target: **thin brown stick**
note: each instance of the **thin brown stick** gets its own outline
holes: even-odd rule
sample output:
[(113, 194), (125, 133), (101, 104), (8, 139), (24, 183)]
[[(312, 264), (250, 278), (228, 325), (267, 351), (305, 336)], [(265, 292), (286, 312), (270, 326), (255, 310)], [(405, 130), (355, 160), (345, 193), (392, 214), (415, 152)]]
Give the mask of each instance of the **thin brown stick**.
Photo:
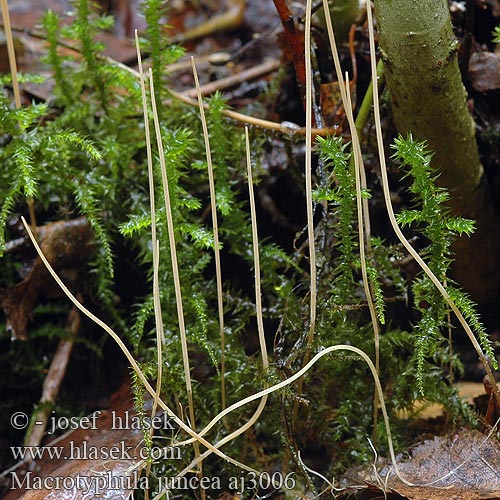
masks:
[[(225, 109), (221, 113), (237, 122), (279, 132), (291, 136), (305, 136), (307, 133), (306, 128), (291, 122), (282, 122), (280, 123), (254, 117), (231, 110)], [(186, 95), (171, 88), (166, 87), (170, 94), (176, 99), (191, 106), (198, 106), (198, 101)], [(322, 137), (339, 134), (339, 129), (331, 127), (323, 128), (312, 128), (310, 132), (313, 136), (320, 136)], [(139, 73), (132, 68), (124, 64), (109, 57), (103, 56), (103, 59), (110, 64), (112, 64), (130, 73), (139, 78)], [(209, 105), (205, 102), (203, 108), (208, 109)]]
[[(204, 55), (197, 56), (197, 61), (198, 67), (203, 67), (211, 65), (220, 65), (231, 61), (232, 55), (226, 52), (215, 52)], [(30, 37), (47, 41), (47, 36), (42, 32), (35, 29), (22, 27), (15, 25), (11, 25), (12, 31), (22, 33)], [(189, 59), (182, 58), (182, 59), (174, 63), (167, 64), (164, 69), (168, 73), (172, 73), (185, 70), (191, 68), (191, 63)], [(80, 49), (75, 45), (62, 40), (57, 40), (58, 45), (67, 49), (79, 56), (81, 53)], [(97, 58), (107, 61), (114, 65), (122, 65), (128, 69), (131, 69), (125, 61), (118, 61), (102, 54), (97, 54)], [(0, 28), (4, 28), (5, 24), (0, 21)]]
[[(41, 444), (53, 405), (55, 402), (65, 375), (74, 343), (74, 340), (77, 335), (80, 328), (80, 316), (77, 308), (74, 305), (69, 314), (66, 327), (69, 337), (60, 341), (55, 354), (52, 360), (48, 373), (43, 384), (42, 395), (37, 409), (31, 417), (31, 424), (24, 443), (27, 446), (38, 446)], [(82, 299), (80, 295), (78, 299), (81, 303)]]
[(179, 43), (200, 38), (218, 32), (237, 29), (242, 25), (246, 0), (230, 0), (226, 9), (223, 13), (214, 16), (207, 21), (184, 32), (170, 38), (174, 43)]
[(352, 78), (350, 81), (351, 85), (355, 86), (357, 82), (357, 62), (355, 48), (354, 46), (355, 42), (356, 25), (354, 23), (349, 30), (349, 53), (351, 61), (352, 69)]
[[(291, 136), (305, 136), (307, 132), (305, 127), (301, 127), (294, 123), (288, 122), (282, 122), (280, 123), (254, 117), (226, 109), (222, 111), (224, 115), (236, 121), (241, 123), (279, 132)], [(168, 91), (174, 98), (182, 102), (191, 106), (196, 106), (198, 105), (197, 101), (169, 88)], [(338, 130), (329, 126), (328, 128), (312, 128), (310, 132), (312, 136), (321, 136), (336, 135)], [(205, 109), (209, 109), (209, 105), (205, 103), (204, 105)]]
[[(280, 62), (274, 59), (265, 62), (261, 64), (225, 78), (220, 79), (201, 86), (199, 88), (200, 94), (204, 96), (212, 94), (218, 90), (223, 90), (260, 77), (276, 70), (280, 67)], [(193, 88), (181, 93), (184, 95), (193, 98), (197, 98), (197, 89)]]

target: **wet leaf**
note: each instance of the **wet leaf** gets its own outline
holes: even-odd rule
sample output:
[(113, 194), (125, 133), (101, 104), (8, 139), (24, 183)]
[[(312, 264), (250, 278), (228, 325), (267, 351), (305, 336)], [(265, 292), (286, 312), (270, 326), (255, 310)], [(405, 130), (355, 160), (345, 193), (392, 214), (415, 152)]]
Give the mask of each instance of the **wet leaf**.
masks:
[[(47, 443), (47, 447), (63, 449), (61, 459), (48, 458), (46, 454), (42, 460), (38, 460), (29, 466), (22, 464), (11, 472), (16, 474), (19, 482), (33, 486), (32, 491), (23, 491), (18, 488), (10, 490), (3, 500), (21, 499), (26, 500), (51, 500), (116, 499), (125, 500), (129, 498), (136, 481), (140, 475), (137, 465), (143, 435), (141, 431), (133, 428), (117, 428), (121, 427), (133, 427), (125, 424), (127, 415), (130, 423), (135, 416), (131, 399), (129, 385), (125, 384), (112, 397), (109, 410), (102, 410), (93, 429), (77, 429), (60, 438), (56, 438), (52, 443)], [(107, 450), (112, 452), (110, 458), (93, 459), (91, 454), (94, 450), (102, 454)], [(60, 477), (62, 487), (43, 488), (45, 484), (49, 485)], [(84, 450), (79, 458), (77, 449)], [(40, 479), (42, 488), (37, 487)], [(49, 483), (42, 482), (49, 477)]]
[(481, 92), (485, 92), (498, 89), (500, 88), (500, 55), (492, 52), (477, 52), (471, 55), (469, 63), (469, 76), (474, 90)]
[[(396, 476), (393, 465), (384, 465), (377, 468), (377, 474), (374, 473), (374, 467), (357, 471), (353, 471), (349, 474), (350, 482), (364, 483), (363, 487), (348, 487), (344, 493), (356, 491), (356, 495), (351, 497), (340, 496), (340, 498), (357, 498), (361, 499), (384, 498), (384, 490), (387, 494), (387, 498), (405, 498), (411, 500), (479, 500), (500, 499), (500, 445), (494, 436), (489, 436), (476, 431), (464, 430), (451, 436), (434, 438), (418, 445), (410, 451), (410, 458), (406, 460), (399, 458), (398, 467), (402, 477), (414, 487), (406, 484)], [(367, 496), (375, 487), (379, 492), (379, 496)], [(401, 496), (390, 496), (396, 494)]]

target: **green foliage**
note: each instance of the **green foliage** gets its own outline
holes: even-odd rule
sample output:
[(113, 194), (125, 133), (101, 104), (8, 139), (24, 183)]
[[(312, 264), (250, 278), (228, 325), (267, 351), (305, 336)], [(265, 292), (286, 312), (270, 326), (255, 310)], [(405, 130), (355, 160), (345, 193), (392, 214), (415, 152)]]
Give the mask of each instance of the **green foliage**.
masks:
[[(82, 69), (86, 76), (90, 78), (90, 83), (95, 89), (102, 109), (106, 111), (108, 104), (108, 99), (105, 82), (106, 74), (106, 67), (98, 61), (98, 55), (104, 48), (101, 42), (95, 42), (95, 36), (98, 30), (100, 30), (112, 27), (114, 22), (111, 17), (94, 17), (91, 13), (91, 3), (87, 0), (73, 0), (77, 15), (74, 22), (62, 30), (63, 36), (76, 40), (78, 40), (83, 58), (84, 62)], [(54, 25), (53, 20), (49, 20), (48, 28), (52, 28)], [(56, 64), (55, 68), (56, 76), (60, 64), (54, 60)], [(61, 87), (63, 86), (63, 82), (61, 82)]]
[[(452, 365), (456, 371), (461, 369), (460, 359), (450, 353), (445, 334), (448, 328), (448, 308), (439, 293), (425, 275), (420, 275), (409, 285), (405, 282), (404, 268), (397, 263), (405, 256), (398, 246), (389, 247), (376, 237), (372, 239), (367, 265), (369, 279), (380, 323), (385, 326), (380, 337), (380, 376), (389, 410), (408, 408), (423, 394), (427, 400), (443, 403), (455, 422), (473, 422), (473, 416), (446, 380), (443, 368)], [(318, 349), (325, 345), (344, 344), (355, 345), (374, 357), (373, 332), (362, 285), (358, 251), (357, 214), (354, 173), (350, 170), (347, 149), (340, 138), (318, 139), (319, 156), (330, 173), (327, 184), (315, 190), (313, 197), (316, 202), (328, 204), (327, 233), (332, 235), (321, 258), (321, 271), (318, 287), (318, 315), (315, 341)], [(285, 436), (289, 443), (295, 442), (298, 449), (307, 449), (311, 442), (325, 449), (325, 454), (333, 459), (332, 472), (338, 473), (347, 459), (362, 462), (372, 460), (372, 452), (365, 437), (376, 434), (379, 453), (385, 453), (385, 431), (382, 425), (373, 430), (373, 386), (368, 368), (355, 355), (338, 354), (314, 369), (314, 384), (306, 382), (304, 390), (307, 398), (315, 403), (311, 411), (302, 406), (298, 417), (308, 431), (302, 435)], [(452, 258), (450, 247), (456, 234), (470, 234), (474, 227), (472, 221), (450, 216), (444, 204), (448, 198), (447, 192), (435, 185), (435, 176), (429, 165), (431, 156), (423, 144), (399, 138), (395, 143), (395, 159), (403, 164), (411, 178), (410, 189), (415, 206), (398, 215), (399, 223), (421, 233), (426, 244), (421, 251), (432, 269), (443, 281), (447, 281), (449, 293), (477, 331), (485, 350), (490, 345), (471, 301), (446, 277)], [(306, 334), (297, 320), (283, 323), (276, 353), (282, 367), (294, 371), (299, 368)], [(413, 309), (419, 315), (416, 324), (407, 331), (392, 326), (391, 307), (385, 302), (388, 296), (402, 308), (408, 301), (408, 286), (413, 296)], [(284, 414), (289, 412), (297, 394), (284, 402)], [(404, 432), (401, 428), (402, 434), (395, 433), (396, 445), (405, 445)], [(341, 454), (335, 443), (343, 444)], [(295, 316), (287, 309), (288, 320)]]
[(64, 70), (63, 65), (66, 59), (59, 55), (57, 41), (58, 41), (59, 27), (59, 17), (53, 10), (48, 10), (43, 17), (42, 24), (46, 32), (48, 45), (48, 54), (43, 58), (43, 62), (49, 63), (53, 70), (55, 83), (54, 93), (63, 97), (64, 101), (70, 102), (72, 93), (71, 84), (64, 75)]
[[(134, 401), (134, 406), (139, 420), (144, 442), (144, 446), (147, 451), (148, 456), (153, 445), (152, 435), (150, 426), (147, 420), (149, 416), (146, 409), (146, 391), (136, 372), (131, 370), (131, 384)], [(141, 367), (142, 372), (148, 377), (154, 376), (156, 369), (153, 364), (143, 364)]]
[[(201, 410), (197, 417), (202, 420), (220, 408), (219, 373), (220, 351), (215, 280), (210, 269), (213, 264), (213, 231), (208, 219), (201, 216), (209, 203), (208, 178), (199, 118), (196, 113), (188, 113), (184, 122), (189, 129), (170, 128), (168, 119), (162, 125), (165, 159), (174, 224), (175, 240), (182, 292), (186, 327), (191, 354), (201, 367), (201, 372), (215, 373), (211, 379), (198, 380), (200, 387), (195, 396), (195, 406)], [(238, 198), (242, 189), (246, 189), (244, 173), (244, 152), (241, 132), (233, 127), (222, 112), (226, 104), (218, 95), (211, 99), (214, 104), (207, 113), (215, 176), (221, 248), (226, 254), (235, 256), (247, 263), (250, 278), (253, 262), (251, 236), (248, 209)], [(158, 238), (160, 242), (160, 285), (165, 333), (165, 365), (169, 367), (164, 383), (167, 396), (176, 399), (185, 396), (180, 346), (178, 338), (178, 320), (174, 293), (167, 226), (159, 165), (154, 161), (157, 208), (156, 217)], [(223, 278), (227, 277), (223, 287), (225, 294), (226, 366), (232, 377), (226, 377), (226, 385), (231, 398), (236, 398), (247, 384), (242, 377), (254, 378), (249, 373), (254, 361), (247, 358), (241, 345), (235, 337), (242, 328), (247, 328), (254, 313), (253, 299), (232, 287), (229, 274), (223, 269)], [(150, 268), (152, 261), (149, 237), (148, 200), (142, 197), (128, 221), (121, 225), (121, 233), (138, 238), (143, 263)], [(274, 244), (261, 244), (261, 257), (262, 273), (271, 290), (282, 281), (280, 272), (292, 266), (292, 260)], [(153, 343), (152, 319), (153, 315), (153, 301), (150, 295), (138, 309), (134, 329), (134, 343), (139, 348)], [(276, 316), (280, 315), (280, 301), (272, 311)], [(200, 378), (195, 371), (194, 379)]]
[(493, 38), (493, 42), (496, 43), (500, 43), (500, 26), (496, 26), (492, 34)]
[(335, 246), (341, 255), (333, 269), (335, 280), (330, 290), (331, 298), (339, 305), (344, 305), (350, 302), (356, 287), (354, 280), (354, 269), (359, 266), (359, 260), (357, 255), (358, 241), (355, 227), (356, 215), (356, 194), (354, 174), (349, 166), (350, 154), (346, 153), (347, 144), (342, 144), (342, 137), (330, 137), (326, 139), (318, 138), (318, 145), (321, 160), (325, 162), (325, 167), (332, 169), (328, 198), (333, 207), (333, 214), (335, 222), (331, 229), (337, 240)]
[[(318, 138), (318, 153), (328, 174), (327, 183), (313, 192), (315, 202), (327, 203), (326, 228), (327, 242), (320, 258), (321, 265), (318, 286), (318, 314), (315, 338), (317, 349), (336, 344), (352, 344), (373, 355), (374, 351), (372, 328), (362, 285), (358, 250), (357, 209), (354, 172), (350, 168), (350, 155), (340, 137), (331, 137), (324, 139)], [(315, 367), (312, 384), (306, 379), (304, 391), (308, 400), (315, 403), (310, 409), (301, 407), (297, 421), (284, 427), (299, 426), (301, 430), (285, 437), (291, 445), (305, 450), (314, 442), (316, 447), (322, 447), (335, 464), (332, 472), (339, 473), (348, 461), (366, 462), (372, 454), (366, 437), (372, 433), (373, 417), (373, 386), (368, 368), (356, 355), (338, 353)], [(289, 298), (289, 307), (286, 312), (288, 321), (283, 324), (280, 334), (279, 349), (275, 353), (284, 369), (295, 371), (299, 368), (307, 332), (291, 308), (303, 309), (302, 318), (307, 315), (307, 307)], [(400, 355), (411, 348), (409, 333), (393, 330), (385, 333), (381, 340), (381, 377), (384, 385), (390, 386), (404, 368), (405, 356)], [(373, 282), (377, 284), (375, 296), (381, 319), (384, 311), (384, 295), (378, 274), (391, 275), (399, 287), (402, 279), (390, 261), (391, 252), (385, 247), (383, 253), (374, 244), (374, 255), (368, 271)], [(285, 399), (283, 414), (287, 415), (297, 396), (292, 395)], [(339, 442), (343, 443), (341, 453), (338, 447)]]
[[(492, 346), (479, 319), (473, 303), (453, 282), (447, 275), (452, 259), (451, 247), (456, 235), (470, 235), (474, 230), (474, 222), (460, 217), (452, 216), (445, 203), (449, 199), (448, 191), (435, 185), (436, 175), (430, 164), (432, 155), (428, 150), (425, 143), (414, 141), (410, 134), (407, 139), (400, 137), (396, 139), (393, 147), (396, 152), (393, 157), (407, 170), (405, 175), (413, 177), (410, 191), (413, 195), (413, 202), (418, 205), (418, 209), (403, 210), (397, 217), (398, 223), (403, 226), (410, 226), (423, 235), (429, 244), (420, 251), (421, 255), (426, 258), (429, 267), (441, 282), (446, 283), (448, 292), (455, 301), (457, 306), (475, 330), (487, 355), (494, 359)], [(445, 301), (428, 276), (424, 274), (413, 281), (412, 288), (415, 309), (420, 313), (420, 319), (415, 328), (416, 334), (416, 349), (414, 359), (417, 369), (417, 381), (421, 394), (425, 394), (423, 379), (427, 357), (436, 357), (440, 347), (447, 341), (442, 329), (447, 328), (449, 309)]]
[[(3, 201), (0, 211), (0, 255), (3, 254), (5, 243), (5, 225), (15, 206), (21, 200), (23, 195), (27, 197), (36, 197), (45, 191), (45, 179), (49, 179), (60, 182), (61, 166), (55, 159), (58, 157), (69, 163), (76, 161), (93, 163), (101, 159), (101, 154), (93, 142), (74, 131), (60, 129), (52, 123), (45, 126), (40, 126), (40, 121), (47, 112), (47, 104), (34, 104), (30, 107), (11, 110), (8, 97), (2, 93), (0, 97), (0, 114), (2, 118), (0, 122), (0, 136), (9, 137), (8, 142), (0, 151), (0, 158), (4, 167), (0, 175), (0, 197)], [(63, 189), (71, 191), (70, 182), (67, 176), (70, 172), (64, 172), (65, 177)], [(92, 201), (97, 205), (97, 200)]]
[[(96, 237), (95, 252), (89, 253), (87, 266), (89, 271), (79, 285), (91, 307), (126, 337), (129, 331), (120, 308), (126, 306), (114, 292), (115, 251), (121, 257), (130, 258), (126, 252), (114, 229), (125, 222), (126, 214), (147, 198), (145, 191), (147, 184), (144, 135), (136, 119), (141, 116), (140, 91), (135, 77), (105, 60), (101, 55), (102, 44), (95, 42), (97, 32), (109, 26), (110, 20), (95, 15), (87, 0), (74, 2), (76, 19), (70, 26), (60, 27), (58, 16), (49, 11), (44, 17), (43, 25), (47, 35), (48, 53), (45, 59), (52, 67), (55, 85), (55, 99), (49, 102), (13, 109), (7, 92), (0, 93), (0, 216), (0, 254), (4, 252), (5, 242), (18, 236), (8, 225), (17, 213), (26, 214), (25, 197), (33, 198), (39, 226), (53, 220), (73, 218), (79, 212), (88, 219)], [(30, 336), (45, 344), (64, 333), (67, 309), (53, 314), (42, 327), (36, 315), (30, 325)], [(25, 263), (6, 255), (3, 260), (1, 284), (7, 288), (20, 280), (18, 272)], [(58, 39), (65, 36), (73, 37), (81, 54), (76, 56), (61, 56)], [(95, 350), (99, 349), (95, 339), (83, 339)], [(51, 358), (54, 345), (50, 344), (50, 351), (43, 350), (45, 359)], [(2, 338), (6, 340), (8, 330), (2, 325)], [(1, 84), (9, 84), (9, 78), (2, 77)], [(20, 81), (27, 81), (27, 77), (20, 74)], [(9, 357), (16, 354), (9, 348)], [(16, 357), (10, 364), (19, 362)]]
[[(167, 3), (161, 0), (146, 0), (141, 6), (147, 25), (145, 34), (146, 38), (142, 40), (141, 47), (145, 52), (149, 54), (153, 76), (153, 82), (158, 102), (165, 94), (164, 86), (162, 83), (162, 79), (166, 65), (173, 63), (182, 56), (184, 52), (184, 48), (171, 44), (167, 44), (162, 32), (165, 28), (163, 20), (166, 10)], [(163, 118), (163, 109), (159, 108), (159, 113)]]
[(385, 299), (383, 291), (382, 286), (377, 269), (370, 265), (367, 268), (367, 273), (369, 282), (371, 286), (371, 292), (373, 296), (374, 306), (377, 313), (378, 320), (382, 326), (385, 324)]
[[(34, 198), (41, 222), (77, 212), (86, 216), (98, 241), (87, 265), (91, 271), (82, 288), (100, 304), (110, 323), (124, 334), (148, 377), (155, 378), (156, 356), (152, 286), (151, 220), (140, 90), (136, 78), (105, 60), (95, 34), (109, 26), (109, 19), (94, 15), (87, 0), (74, 1), (77, 18), (71, 26), (61, 28), (55, 13), (47, 12), (43, 22), (48, 42), (47, 60), (54, 74), (56, 101), (12, 110), (7, 96), (0, 94), (0, 159), (4, 166), (0, 173), (0, 248), (5, 246), (7, 221), (12, 214), (24, 211), (24, 197)], [(197, 110), (162, 105), (164, 66), (182, 54), (180, 48), (168, 46), (161, 29), (165, 2), (148, 0), (142, 4), (148, 27), (141, 45), (150, 56), (157, 97), (176, 242), (169, 241), (160, 167), (156, 151), (153, 159), (156, 207), (155, 218), (160, 249), (159, 286), (164, 328), (162, 398), (176, 410), (187, 401), (171, 258), (171, 244), (176, 247), (193, 380), (197, 428), (202, 428), (220, 409), (221, 358), (214, 265), (214, 246), (204, 142)], [(279, 325), (275, 341), (274, 366), (263, 375), (256, 354), (255, 311), (253, 281), (253, 251), (246, 182), (244, 136), (223, 114), (228, 104), (218, 92), (210, 98), (207, 116), (215, 180), (217, 212), (222, 253), (225, 332), (226, 387), (230, 404), (298, 370), (303, 360), (309, 302), (306, 257), (298, 252), (291, 256), (271, 240), (259, 243), (265, 322)], [(383, 329), (380, 341), (380, 374), (390, 411), (411, 406), (421, 391), (429, 399), (446, 403), (455, 419), (470, 420), (470, 416), (446, 381), (441, 367), (450, 363), (459, 368), (459, 360), (450, 353), (443, 333), (448, 326), (448, 308), (429, 280), (422, 274), (410, 286), (418, 321), (411, 330), (393, 326), (391, 303), (405, 304), (409, 295), (403, 269), (398, 264), (403, 251), (374, 237), (366, 264), (378, 316)], [(376, 435), (384, 454), (384, 429), (373, 429), (373, 385), (368, 368), (356, 355), (337, 354), (319, 363), (306, 378), (305, 396), (314, 403), (310, 409), (301, 404), (297, 421), (290, 422), (293, 405), (304, 398), (292, 387), (271, 398), (270, 411), (261, 417), (255, 435), (224, 447), (229, 454), (270, 465), (250, 451), (283, 439), (296, 457), (295, 442), (306, 449), (313, 441), (339, 464), (331, 467), (337, 471), (346, 466), (346, 456), (359, 462), (373, 460), (367, 436)], [(318, 248), (318, 314), (314, 350), (340, 343), (355, 345), (374, 357), (373, 333), (360, 271), (355, 182), (347, 146), (340, 137), (318, 138), (317, 150), (326, 175), (313, 193), (313, 201), (323, 207), (324, 218), (317, 223), (324, 240)], [(450, 216), (445, 207), (449, 195), (436, 185), (427, 148), (409, 138), (395, 140), (396, 158), (408, 172), (415, 206), (398, 214), (399, 224), (418, 231), (425, 242), (421, 252), (477, 333), (484, 348), (491, 355), (491, 347), (471, 300), (446, 276), (452, 259), (450, 247), (456, 234), (471, 234), (473, 222)], [(114, 290), (121, 259), (140, 261), (136, 270), (147, 285), (123, 306)], [(146, 425), (147, 404), (140, 380), (132, 373), (134, 399), (148, 449), (154, 446)], [(82, 54), (79, 58), (61, 56), (58, 45), (59, 36), (72, 36)], [(66, 331), (59, 325), (37, 328), (34, 338), (47, 341), (59, 339)], [(9, 286), (15, 278), (18, 265), (8, 259), (0, 284)], [(252, 137), (256, 186), (263, 174), (258, 165), (260, 137)], [(161, 463), (154, 466), (152, 475), (176, 474), (179, 464)], [(233, 414), (234, 422), (244, 423), (256, 408), (249, 404)], [(216, 462), (207, 459), (205, 473), (221, 474)], [(225, 436), (228, 430), (221, 423), (216, 430), (217, 436)], [(396, 438), (404, 445), (404, 430)], [(52, 312), (61, 319), (67, 311)], [(273, 460), (284, 458), (275, 450)], [(39, 372), (46, 367), (38, 360)]]

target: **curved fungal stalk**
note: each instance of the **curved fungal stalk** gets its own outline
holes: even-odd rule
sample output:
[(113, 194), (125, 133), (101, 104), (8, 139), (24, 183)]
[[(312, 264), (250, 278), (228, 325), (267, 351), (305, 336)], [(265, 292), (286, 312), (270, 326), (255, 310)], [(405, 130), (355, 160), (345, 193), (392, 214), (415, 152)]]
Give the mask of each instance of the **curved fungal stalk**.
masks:
[(467, 321), (452, 299), (443, 285), (408, 241), (403, 234), (397, 223), (392, 205), (388, 180), (381, 124), (377, 80), (377, 75), (374, 38), (371, 7), (371, 4), (367, 4), (367, 8), (370, 48), (372, 79), (374, 87), (373, 97), (375, 124), (384, 197), (386, 208), (390, 221), (392, 227), (399, 240), (437, 288), (461, 324), (468, 336), (482, 363), (493, 389), (498, 406), (500, 407), (500, 390), (496, 383), (493, 371), (481, 347)]
[(224, 311), (222, 281), (221, 273), (220, 246), (218, 231), (217, 206), (213, 167), (206, 119), (194, 57), (192, 55), (191, 59), (193, 72), (197, 93), (204, 140), (209, 182), (212, 221), (214, 240), (214, 252), (216, 276), (218, 310), (219, 328), (221, 351), (220, 372), (221, 384), (221, 406), (223, 410), (226, 406), (225, 371), (225, 344), (224, 321)]
[[(148, 170), (149, 192), (150, 201), (151, 221), (152, 254), (153, 260), (153, 290), (154, 310), (156, 334), (157, 350), (157, 371), (156, 394), (153, 400), (153, 406), (151, 412), (151, 418), (155, 416), (161, 389), (163, 361), (163, 356), (164, 332), (160, 298), (159, 283), (158, 275), (159, 269), (159, 243), (157, 239), (156, 226), (156, 215), (154, 187), (153, 165), (149, 125), (145, 81), (145, 76), (143, 70), (138, 34), (137, 30), (135, 30), (135, 38), (139, 72), (143, 110)], [(152, 438), (154, 430), (151, 425), (150, 434)]]
[[(37, 252), (45, 266), (63, 292), (70, 300), (82, 313), (99, 326), (113, 339), (123, 353), (146, 390), (153, 398), (156, 398), (156, 391), (149, 382), (133, 356), (117, 333), (104, 322), (79, 302), (66, 286), (52, 267), (43, 253), (24, 217), (21, 217), (24, 226)], [(163, 409), (176, 425), (194, 439), (220, 457), (238, 467), (244, 470), (258, 474), (258, 471), (240, 462), (225, 454), (215, 447), (201, 435), (188, 426), (161, 398), (157, 399), (158, 406)]]
[[(263, 369), (267, 372), (269, 368), (269, 364), (265, 340), (261, 294), (261, 288), (259, 247), (255, 201), (254, 197), (248, 128), (245, 127), (246, 154), (247, 172), (249, 195), (249, 201), (251, 214), (252, 236), (254, 260), (254, 277), (257, 324)], [(231, 441), (245, 432), (255, 424), (262, 413), (267, 403), (268, 397), (266, 393), (262, 398), (257, 408), (251, 418), (243, 425), (216, 443), (213, 447), (218, 448)], [(203, 454), (196, 458), (179, 473), (177, 477), (182, 477), (212, 453), (212, 450), (206, 450)], [(209, 431), (212, 426), (207, 426), (199, 433), (202, 435)], [(181, 444), (187, 444), (193, 440), (189, 440)], [(154, 500), (159, 499), (162, 492), (157, 496)]]

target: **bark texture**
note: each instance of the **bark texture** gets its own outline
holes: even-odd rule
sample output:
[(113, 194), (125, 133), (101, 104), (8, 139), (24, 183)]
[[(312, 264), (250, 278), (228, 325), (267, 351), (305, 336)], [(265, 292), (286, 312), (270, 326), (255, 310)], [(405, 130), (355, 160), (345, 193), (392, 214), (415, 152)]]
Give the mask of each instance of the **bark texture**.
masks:
[(429, 146), (435, 153), (432, 163), (440, 173), (439, 183), (448, 189), (451, 195), (450, 206), (454, 213), (476, 220), (477, 231), (472, 238), (461, 237), (454, 248), (457, 255), (454, 271), (455, 278), (479, 301), (486, 302), (496, 296), (500, 282), (499, 266), (496, 261), (496, 256), (500, 250), (500, 232), (496, 214), (483, 178), (483, 170), (480, 160), (475, 135), (475, 125), (467, 106), (466, 93), (462, 82), (457, 59), (457, 42), (453, 33), (447, 0), (375, 0), (375, 10), (381, 51), (394, 119), (398, 131), (404, 135), (411, 132), (415, 138), (427, 141)]

